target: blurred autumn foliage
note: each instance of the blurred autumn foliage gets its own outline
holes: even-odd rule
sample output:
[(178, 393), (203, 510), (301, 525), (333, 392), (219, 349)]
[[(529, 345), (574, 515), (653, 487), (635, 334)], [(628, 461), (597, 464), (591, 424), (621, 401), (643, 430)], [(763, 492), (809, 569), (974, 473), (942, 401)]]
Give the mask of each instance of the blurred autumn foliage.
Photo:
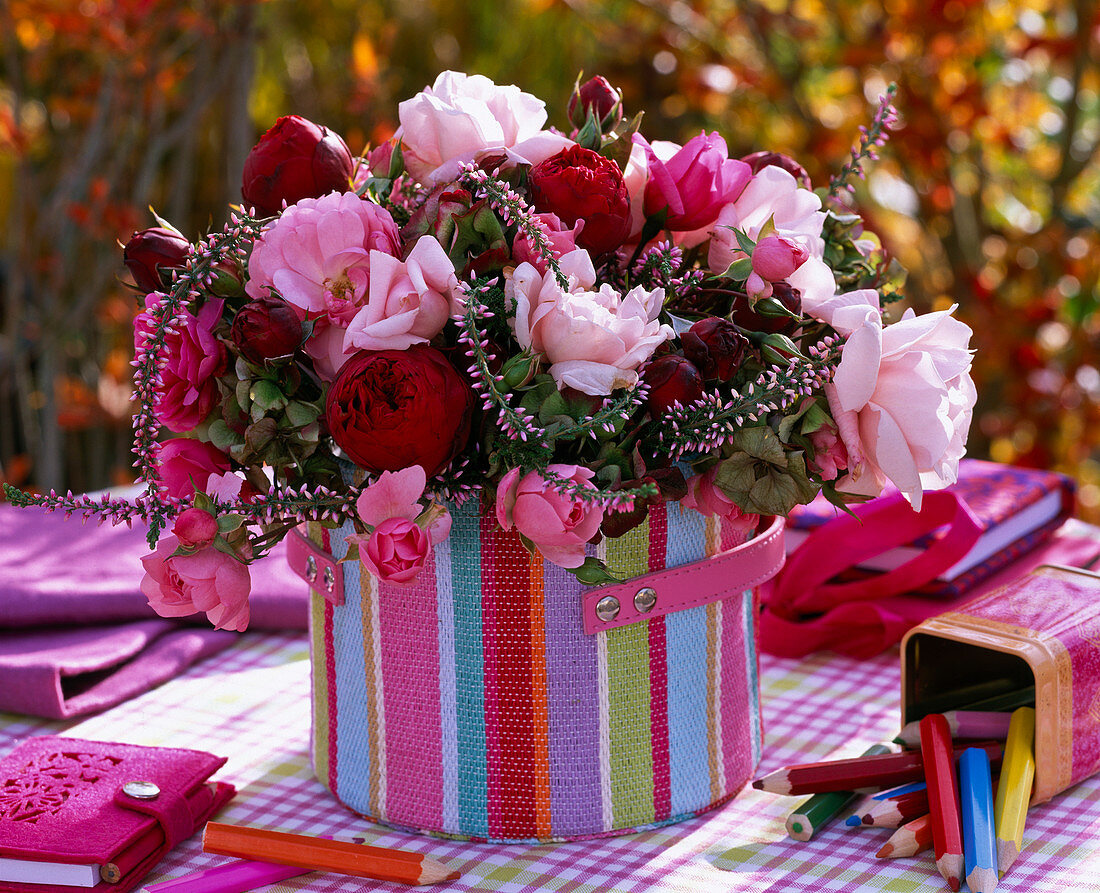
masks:
[(1100, 8), (1093, 0), (636, 0), (235, 0), (9, 0), (0, 7), (0, 294), (0, 475), (39, 487), (93, 488), (126, 479), (129, 472), (127, 385), (134, 295), (124, 287), (116, 240), (150, 224), (149, 204), (192, 238), (225, 219), (227, 203), (238, 199), (240, 166), (251, 144), (280, 114), (297, 113), (340, 131), (356, 152), (391, 135), (398, 105), (448, 68), (477, 72), (548, 99), (551, 122), (561, 125), (576, 72), (602, 74), (623, 90), (627, 112), (645, 110), (648, 135), (681, 141), (703, 128), (722, 131), (735, 155), (765, 148), (796, 156), (820, 186), (840, 166), (887, 83), (898, 82), (901, 126), (854, 199), (871, 226), (908, 269), (907, 300), (918, 310), (951, 306), (974, 328), (979, 399), (969, 453), (1070, 472), (1081, 483), (1082, 514), (1100, 521)]

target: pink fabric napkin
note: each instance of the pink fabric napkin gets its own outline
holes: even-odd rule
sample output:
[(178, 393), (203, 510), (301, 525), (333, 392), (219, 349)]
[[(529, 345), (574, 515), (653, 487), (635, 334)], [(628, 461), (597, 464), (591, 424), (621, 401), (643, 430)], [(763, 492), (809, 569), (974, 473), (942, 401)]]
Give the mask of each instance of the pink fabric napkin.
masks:
[[(82, 524), (78, 518), (65, 519), (63, 514), (0, 505), (0, 709), (57, 719), (100, 711), (174, 677), (198, 660), (231, 646), (239, 634), (211, 629), (203, 614), (180, 621), (158, 618), (139, 589), (144, 570), (139, 559), (150, 552), (144, 526)], [(250, 629), (306, 629), (308, 613), (308, 589), (288, 567), (283, 544), (251, 566), (252, 585)]]

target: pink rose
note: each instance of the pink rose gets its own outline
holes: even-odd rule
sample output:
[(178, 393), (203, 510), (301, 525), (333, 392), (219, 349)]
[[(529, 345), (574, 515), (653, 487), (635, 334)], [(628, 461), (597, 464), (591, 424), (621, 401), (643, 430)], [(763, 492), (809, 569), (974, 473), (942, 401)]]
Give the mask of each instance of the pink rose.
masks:
[(785, 280), (795, 272), (808, 258), (809, 254), (806, 248), (793, 238), (773, 233), (760, 240), (755, 247), (752, 256), (752, 270), (767, 282), (776, 282)]
[(430, 550), (429, 538), (426, 531), (411, 520), (395, 517), (382, 522), (371, 534), (364, 549), (360, 549), (360, 558), (369, 571), (382, 581), (400, 585), (412, 585), (421, 571)]
[(502, 150), (513, 162), (537, 164), (572, 144), (566, 137), (542, 129), (547, 117), (544, 102), (514, 86), (498, 86), (484, 76), (445, 71), (438, 75), (434, 83), (411, 99), (400, 102), (398, 109), (400, 125), (395, 137), (401, 140), (406, 168), (421, 183), (429, 186), (456, 178), (461, 163), (473, 161), (492, 150)]
[[(167, 365), (160, 372), (163, 383), (158, 393), (157, 410), (159, 421), (176, 433), (188, 432), (204, 421), (214, 408), (219, 396), (216, 378), (225, 371), (228, 353), (213, 333), (221, 318), (224, 301), (220, 299), (207, 299), (196, 316), (184, 307), (180, 311), (180, 320), (165, 340), (165, 349), (162, 353)], [(150, 330), (148, 313), (165, 297), (157, 291), (146, 296), (146, 310), (138, 315), (134, 324), (136, 346), (141, 346), (144, 333)]]
[(822, 481), (835, 481), (848, 466), (847, 452), (835, 425), (827, 424), (810, 434), (809, 439), (814, 451), (814, 457), (808, 460), (809, 469), (818, 473)]
[(179, 617), (204, 612), (216, 628), (243, 631), (248, 626), (251, 581), (247, 565), (210, 545), (191, 555), (172, 555), (181, 544), (175, 535), (167, 535), (159, 541), (155, 553), (141, 558), (145, 571), (140, 587), (155, 612), (162, 617)]
[(633, 138), (647, 147), (648, 165), (648, 180), (645, 192), (645, 211), (648, 216), (667, 208), (666, 228), (677, 231), (697, 230), (714, 222), (723, 206), (737, 198), (750, 180), (751, 170), (744, 162), (728, 158), (728, 148), (723, 138), (718, 133), (702, 133), (687, 142), (683, 147), (660, 142), (649, 145), (638, 135)]
[(188, 438), (174, 438), (161, 443), (158, 448), (157, 459), (161, 478), (166, 485), (169, 497), (185, 498), (197, 491), (204, 492), (212, 475), (219, 475), (230, 470), (230, 458), (210, 443)]
[(195, 507), (191, 507), (182, 512), (175, 520), (172, 531), (182, 546), (186, 548), (202, 548), (212, 544), (219, 531), (217, 520), (208, 511)]
[(596, 280), (590, 256), (581, 248), (560, 258), (561, 269), (569, 279), (570, 290), (562, 289), (553, 275), (543, 274), (530, 264), (520, 264), (506, 281), (506, 296), (515, 303), (516, 310), (512, 325), (519, 345), (544, 355), (550, 364), (549, 371), (560, 389), (568, 386), (593, 396), (610, 395), (616, 388), (633, 386), (638, 380), (637, 368), (651, 356), (657, 346), (675, 335), (670, 327), (657, 322), (664, 300), (663, 289), (647, 291), (638, 286), (621, 296), (605, 283), (598, 291), (590, 291)]
[[(539, 213), (534, 216), (545, 225), (545, 231), (555, 257), (559, 258), (576, 249), (577, 230), (584, 225), (580, 220), (570, 228), (566, 228), (562, 221), (554, 213)], [(542, 256), (533, 249), (525, 235), (522, 231), (515, 236), (512, 247), (512, 259), (515, 264), (528, 263), (534, 266), (540, 273), (545, 274), (549, 269)]]
[(404, 350), (413, 344), (427, 342), (440, 333), (450, 316), (461, 310), (461, 300), (455, 268), (439, 243), (433, 236), (421, 236), (404, 262), (377, 251), (372, 251), (368, 301), (350, 321), (344, 335), (343, 350), (347, 355), (358, 349), (375, 350)]
[(971, 375), (970, 328), (950, 315), (954, 309), (917, 316), (909, 309), (898, 322), (884, 328), (877, 305), (852, 303), (833, 312), (833, 326), (848, 337), (832, 382), (824, 389), (847, 454), (848, 473), (837, 485), (840, 490), (867, 495), (877, 495), (889, 479), (919, 512), (923, 488), (938, 489), (956, 482), (959, 459), (963, 456), (976, 395)]
[[(588, 504), (555, 490), (538, 472), (529, 472), (521, 477), (521, 469), (512, 469), (503, 478), (498, 486), (496, 497), (496, 513), (498, 521), (505, 530), (515, 528), (534, 543), (546, 560), (565, 568), (579, 567), (585, 561), (585, 544), (598, 532), (605, 511), (596, 504)], [(547, 470), (578, 484), (586, 484), (595, 476), (592, 470), (574, 465), (550, 464)]]
[(316, 199), (304, 199), (287, 209), (267, 227), (253, 249), (249, 262), (249, 281), (245, 289), (252, 299), (260, 299), (272, 286), (284, 300), (295, 307), (300, 317), (316, 321), (314, 331), (303, 347), (314, 360), (322, 377), (330, 381), (343, 362), (343, 330), (367, 300), (372, 258), (380, 254), (396, 257), (401, 249), (398, 229), (388, 211), (351, 193), (331, 193)]
[(755, 530), (760, 518), (755, 514), (743, 513), (739, 507), (714, 483), (717, 471), (716, 466), (705, 473), (694, 476), (688, 480), (688, 494), (680, 501), (683, 506), (709, 516), (716, 516), (728, 522), (734, 523), (748, 531)]

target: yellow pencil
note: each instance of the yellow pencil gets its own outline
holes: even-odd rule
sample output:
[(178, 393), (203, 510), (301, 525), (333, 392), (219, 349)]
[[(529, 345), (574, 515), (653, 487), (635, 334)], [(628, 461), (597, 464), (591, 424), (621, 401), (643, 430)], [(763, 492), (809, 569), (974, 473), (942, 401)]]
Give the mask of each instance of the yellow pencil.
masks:
[(998, 869), (1003, 875), (1014, 862), (1021, 850), (1023, 833), (1035, 770), (1034, 751), (1035, 711), (1032, 707), (1021, 707), (1013, 712), (1007, 738), (994, 811), (997, 843)]

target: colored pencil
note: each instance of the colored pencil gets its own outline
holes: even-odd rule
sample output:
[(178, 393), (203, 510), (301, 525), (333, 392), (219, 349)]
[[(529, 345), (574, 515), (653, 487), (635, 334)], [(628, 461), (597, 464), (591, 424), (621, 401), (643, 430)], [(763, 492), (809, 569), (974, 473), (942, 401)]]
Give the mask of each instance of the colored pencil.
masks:
[(921, 745), (928, 791), (936, 867), (954, 892), (959, 890), (964, 866), (963, 846), (954, 756), (947, 722), (941, 714), (929, 714), (920, 721)]
[(974, 748), (965, 750), (958, 761), (960, 807), (963, 838), (966, 881), (971, 893), (991, 893), (996, 889), (998, 877), (994, 838), (992, 782), (988, 757), (984, 751)]
[(1013, 712), (994, 810), (998, 856), (998, 869), (1003, 873), (1007, 871), (1016, 859), (1022, 847), (1023, 833), (1035, 770), (1034, 745), (1035, 712), (1033, 708), (1023, 707)]
[(309, 873), (309, 869), (300, 867), (245, 860), (237, 860), (208, 869), (195, 872), (159, 883), (147, 885), (146, 893), (243, 893)]
[(1035, 700), (1035, 687), (1032, 685), (964, 705), (964, 709), (971, 711), (995, 711), (1010, 712), (1024, 706), (1034, 706)]
[[(953, 740), (963, 739), (974, 740), (1004, 740), (1007, 736), (1011, 713), (988, 711), (971, 711), (953, 710), (943, 714), (948, 723)], [(919, 720), (905, 725), (893, 741), (904, 746), (919, 746)]]
[(422, 854), (273, 831), (265, 829), (209, 822), (204, 829), (202, 846), (205, 852), (360, 877), (417, 885), (426, 885), (459, 878), (459, 873), (451, 871), (437, 861)]
[[(754, 781), (752, 787), (773, 793), (789, 795), (803, 795), (845, 790), (876, 789), (922, 780), (924, 776), (924, 762), (920, 750), (791, 766), (778, 770)], [(988, 742), (977, 746), (987, 749), (992, 763), (1000, 760), (1003, 747), (999, 742)]]
[(876, 855), (877, 858), (895, 858), (912, 856), (933, 847), (933, 837), (931, 815), (924, 815), (898, 828)]
[(915, 790), (924, 790), (926, 786), (925, 782), (919, 781), (884, 790), (871, 795), (866, 795), (853, 812), (846, 820), (846, 824), (850, 827), (863, 826), (862, 816), (872, 809), (877, 802), (893, 797), (897, 797)]
[[(815, 794), (798, 806), (788, 817), (785, 824), (789, 836), (795, 840), (808, 841), (820, 830), (831, 821), (858, 796), (855, 791), (839, 791), (827, 793)], [(889, 753), (891, 748), (882, 744), (874, 744), (861, 755), (866, 756)]]
[(873, 827), (897, 828), (906, 823), (929, 812), (929, 801), (927, 789), (923, 788), (876, 802), (870, 809), (861, 815), (861, 822), (865, 825)]

